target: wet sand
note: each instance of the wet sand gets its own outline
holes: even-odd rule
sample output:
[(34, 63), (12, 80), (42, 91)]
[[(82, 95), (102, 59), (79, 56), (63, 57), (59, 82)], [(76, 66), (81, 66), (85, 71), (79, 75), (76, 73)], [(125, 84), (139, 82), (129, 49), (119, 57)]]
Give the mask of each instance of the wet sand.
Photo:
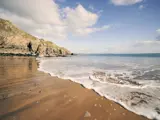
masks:
[(103, 98), (93, 91), (82, 87), (80, 84), (74, 83), (68, 80), (60, 79), (56, 77), (52, 77), (48, 74), (41, 72), (37, 70), (38, 64), (34, 57), (0, 57), (0, 120), (149, 120), (142, 116), (137, 115), (125, 109), (116, 103), (107, 99)]

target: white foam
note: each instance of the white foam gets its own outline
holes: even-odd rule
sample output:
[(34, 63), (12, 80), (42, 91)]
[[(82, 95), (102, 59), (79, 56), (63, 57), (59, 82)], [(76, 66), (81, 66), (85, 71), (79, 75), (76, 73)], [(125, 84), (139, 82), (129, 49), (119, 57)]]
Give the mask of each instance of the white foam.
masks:
[[(159, 115), (160, 109), (160, 90), (159, 83), (154, 81), (155, 80), (147, 80), (147, 82), (144, 80), (135, 80), (142, 85), (134, 84), (131, 82), (129, 82), (125, 79), (121, 82), (117, 76), (115, 75), (118, 74), (122, 74), (122, 78), (126, 78), (130, 80), (134, 78), (136, 76), (132, 75), (132, 72), (127, 69), (123, 69), (126, 68), (124, 63), (124, 65), (119, 70), (119, 66), (117, 69), (111, 69), (109, 65), (109, 69), (106, 69), (105, 66), (101, 66), (101, 68), (98, 67), (99, 63), (100, 64), (105, 62), (101, 60), (93, 60), (91, 59), (89, 60), (85, 58), (83, 62), (81, 58), (53, 58), (45, 59), (47, 58), (45, 58), (38, 59), (40, 62), (39, 68), (38, 70), (51, 74), (53, 76), (57, 76), (64, 79), (69, 79), (82, 85), (87, 88), (92, 89), (102, 96), (106, 96), (105, 97), (114, 101), (120, 104), (126, 108), (127, 109), (140, 115), (143, 115), (151, 119), (157, 118), (156, 119), (160, 120), (160, 113)], [(132, 64), (127, 63), (131, 68), (133, 64), (135, 70), (135, 64), (136, 63)], [(93, 72), (99, 72), (99, 74), (95, 76)], [(146, 73), (146, 71), (142, 73), (139, 74), (141, 75)], [(153, 71), (153, 69), (149, 70), (147, 72)], [(108, 80), (110, 76), (111, 80), (109, 82)], [(116, 65), (120, 66), (117, 62)], [(139, 67), (137, 64), (136, 69)], [(109, 77), (106, 75), (110, 74)]]

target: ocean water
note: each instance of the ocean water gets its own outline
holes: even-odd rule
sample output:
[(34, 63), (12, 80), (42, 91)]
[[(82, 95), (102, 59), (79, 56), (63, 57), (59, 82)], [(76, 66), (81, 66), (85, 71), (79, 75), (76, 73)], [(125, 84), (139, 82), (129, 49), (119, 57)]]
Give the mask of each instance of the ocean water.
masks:
[(69, 79), (75, 82), (83, 85), (84, 87), (95, 90), (99, 94), (120, 104), (127, 109), (140, 115), (143, 115), (151, 119), (156, 119), (160, 120), (160, 54), (120, 54), (122, 55), (114, 54), (96, 54), (92, 55), (79, 55), (70, 57), (48, 58), (37, 58), (40, 63), (39, 70), (44, 72), (49, 73), (53, 76), (57, 76), (64, 79), (68, 80)]

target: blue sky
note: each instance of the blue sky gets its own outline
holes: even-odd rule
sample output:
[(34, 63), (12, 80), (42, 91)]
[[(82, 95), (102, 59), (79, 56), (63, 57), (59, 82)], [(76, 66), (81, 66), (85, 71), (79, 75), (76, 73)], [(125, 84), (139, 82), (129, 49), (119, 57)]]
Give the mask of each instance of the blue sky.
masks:
[[(38, 37), (50, 40), (61, 46), (65, 47), (75, 53), (145, 53), (160, 52), (160, 41), (156, 38), (160, 36), (160, 0), (99, 0), (101, 1), (95, 0), (46, 0), (35, 0), (34, 2), (31, 0), (13, 0), (14, 3), (10, 3), (6, 0), (2, 0), (0, 7), (0, 17), (11, 20), (15, 24), (22, 29)], [(30, 10), (20, 7), (25, 1), (31, 7)], [(33, 3), (38, 6), (32, 8)], [(48, 11), (43, 9), (44, 8), (48, 8)]]
[[(71, 6), (75, 7), (77, 3), (78, 3), (82, 4), (85, 8), (94, 12), (98, 12), (102, 10), (104, 12), (102, 12), (96, 25), (94, 26), (98, 26), (107, 25), (105, 24), (111, 25), (111, 28), (107, 30), (94, 33), (84, 37), (77, 37), (69, 36), (68, 41), (67, 40), (65, 44), (64, 41), (57, 41), (57, 43), (63, 46), (66, 46), (72, 50), (78, 52), (83, 52), (83, 50), (89, 52), (100, 52), (104, 53), (107, 52), (111, 52), (112, 54), (112, 51), (108, 51), (108, 49), (112, 46), (119, 47), (124, 44), (134, 44), (134, 42), (139, 41), (145, 41), (156, 40), (157, 33), (156, 30), (159, 29), (160, 25), (160, 1), (158, 0), (149, 0), (143, 1), (139, 3), (131, 5), (122, 5), (120, 6), (114, 5), (108, 0), (101, 0), (101, 2), (100, 2), (96, 0), (81, 0), (79, 1), (72, 0), (61, 3), (60, 2), (60, 7)], [(92, 8), (94, 9), (90, 9), (90, 6), (94, 7)], [(141, 9), (140, 6), (145, 6)], [(148, 49), (147, 52), (151, 52)], [(125, 51), (123, 52), (127, 52), (129, 51)]]

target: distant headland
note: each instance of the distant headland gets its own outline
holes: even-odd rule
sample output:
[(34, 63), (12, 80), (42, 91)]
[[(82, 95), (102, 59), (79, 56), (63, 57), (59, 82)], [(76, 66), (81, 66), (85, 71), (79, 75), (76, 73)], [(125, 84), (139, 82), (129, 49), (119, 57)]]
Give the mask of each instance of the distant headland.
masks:
[(61, 56), (74, 55), (70, 51), (65, 48), (57, 46), (57, 45), (49, 41), (47, 41), (43, 39), (39, 39), (19, 29), (9, 21), (0, 18), (0, 55), (7, 56), (15, 56), (13, 55), (20, 56), (36, 56), (47, 57), (51, 57), (56, 56), (54, 57)]

